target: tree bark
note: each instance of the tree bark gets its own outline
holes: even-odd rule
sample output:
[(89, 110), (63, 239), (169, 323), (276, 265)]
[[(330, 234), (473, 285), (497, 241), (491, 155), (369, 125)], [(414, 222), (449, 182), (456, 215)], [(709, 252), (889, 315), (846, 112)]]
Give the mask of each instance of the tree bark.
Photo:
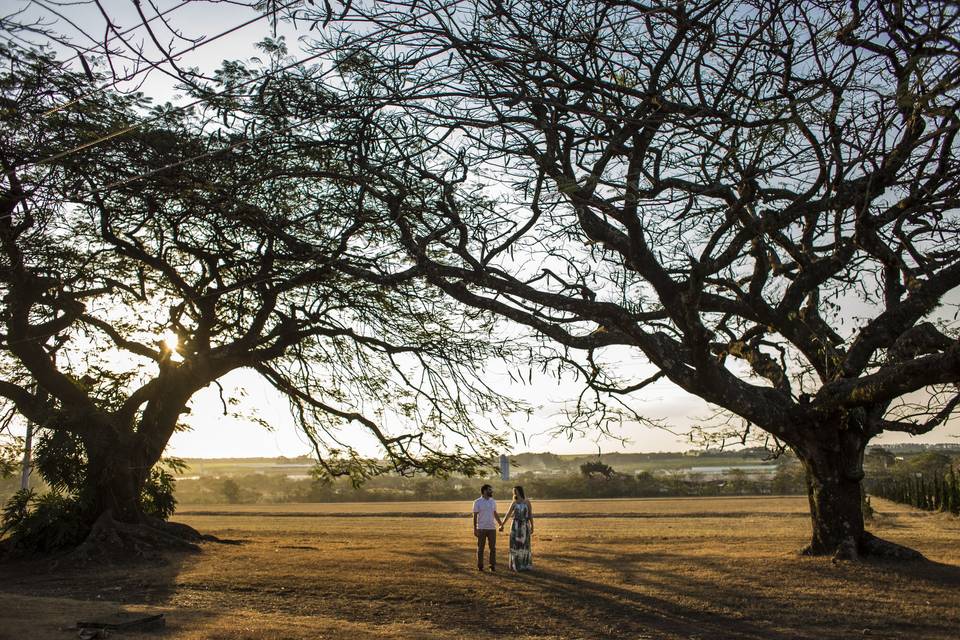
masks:
[(89, 520), (91, 524), (109, 511), (115, 521), (128, 524), (142, 523), (145, 519), (141, 504), (141, 495), (152, 468), (159, 460), (174, 430), (177, 420), (194, 389), (184, 384), (175, 384), (166, 379), (161, 392), (147, 404), (142, 416), (135, 427), (122, 421), (107, 422), (83, 440), (88, 457), (87, 484), (91, 498)]
[(211, 536), (203, 536), (189, 526), (164, 521), (143, 512), (141, 495), (153, 465), (158, 461), (162, 449), (150, 445), (149, 438), (142, 423), (136, 431), (117, 428), (100, 430), (98, 438), (85, 440), (87, 458), (84, 517), (91, 530), (86, 538), (70, 556), (77, 561), (97, 563), (143, 559), (152, 561), (161, 560), (165, 551), (198, 551), (197, 541), (217, 539)]
[(149, 469), (145, 468), (135, 444), (138, 436), (131, 434), (124, 437), (112, 437), (92, 442), (88, 440), (86, 444), (88, 458), (87, 475), (87, 485), (90, 495), (88, 519), (91, 525), (105, 513), (110, 512), (114, 520), (130, 524), (136, 524), (143, 521), (140, 497)]
[(811, 543), (801, 552), (806, 555), (832, 555), (835, 560), (857, 560), (861, 556), (870, 556), (896, 560), (920, 560), (924, 558), (919, 552), (876, 537), (865, 530), (862, 503), (863, 455), (868, 439), (854, 427), (836, 429), (832, 435), (825, 429), (810, 429), (811, 439), (803, 446), (793, 448), (805, 466), (812, 527)]
[(842, 557), (855, 557), (859, 552), (865, 532), (862, 508), (861, 485), (863, 474), (857, 458), (851, 459), (851, 452), (833, 451), (819, 451), (813, 454), (801, 457), (806, 469), (806, 480), (812, 525), (812, 536), (810, 544), (802, 552), (807, 555), (838, 555)]

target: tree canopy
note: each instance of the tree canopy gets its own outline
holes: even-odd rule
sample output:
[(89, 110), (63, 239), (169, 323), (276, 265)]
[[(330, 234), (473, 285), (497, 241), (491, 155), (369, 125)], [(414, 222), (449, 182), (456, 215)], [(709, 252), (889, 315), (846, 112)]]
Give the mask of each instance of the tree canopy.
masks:
[[(886, 431), (922, 434), (943, 423), (959, 404), (960, 346), (940, 307), (960, 281), (957, 142), (960, 65), (956, 10), (950, 2), (649, 2), (541, 1), (399, 2), (352, 3), (341, 33), (318, 44), (366, 61), (365, 83), (356, 83), (357, 100), (364, 93), (380, 147), (356, 160), (358, 183), (390, 186), (396, 238), (429, 281), (458, 301), (523, 323), (577, 357), (561, 352), (596, 390), (616, 396), (633, 393), (660, 376), (771, 434), (794, 450), (807, 468), (814, 528), (810, 552), (880, 550), (864, 528), (859, 504), (863, 451), (870, 439)], [(616, 361), (604, 363), (600, 354), (614, 346), (634, 348), (656, 369), (651, 379), (623, 380)], [(386, 169), (398, 166), (433, 184), (443, 197), (427, 204)], [(401, 113), (408, 119), (402, 130), (391, 124)]]
[[(235, 79), (264, 71), (226, 62), (203, 97), (208, 108), (190, 110), (150, 105), (142, 95), (89, 90), (87, 76), (67, 71), (47, 53), (7, 46), (2, 50), (9, 63), (2, 75), (0, 234), (0, 395), (7, 409), (36, 423), (58, 462), (77, 459), (75, 491), (89, 521), (107, 512), (128, 523), (140, 520), (143, 504), (142, 488), (175, 430), (182, 426), (193, 394), (239, 368), (253, 371), (287, 397), (326, 474), (362, 478), (381, 472), (473, 473), (487, 464), (502, 442), (500, 434), (474, 421), (476, 415), (498, 415), (514, 406), (486, 386), (477, 367), (490, 356), (506, 354), (507, 342), (491, 339), (492, 326), (476, 313), (460, 314), (446, 297), (420, 286), (415, 274), (384, 279), (356, 277), (378, 259), (385, 268), (391, 254), (372, 250), (383, 245), (382, 232), (365, 224), (377, 208), (354, 183), (339, 180), (342, 158), (335, 150), (352, 142), (356, 133), (329, 116), (337, 96), (325, 91), (300, 91), (318, 70), (306, 68), (240, 92)], [(380, 444), (381, 459), (358, 455), (348, 430), (364, 430)], [(278, 114), (287, 103), (306, 113), (294, 136)]]

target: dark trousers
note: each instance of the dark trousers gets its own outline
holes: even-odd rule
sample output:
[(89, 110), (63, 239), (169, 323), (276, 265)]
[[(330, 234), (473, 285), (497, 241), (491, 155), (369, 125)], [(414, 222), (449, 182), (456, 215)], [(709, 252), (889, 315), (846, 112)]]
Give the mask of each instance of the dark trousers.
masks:
[(496, 529), (479, 529), (477, 539), (478, 544), (477, 549), (477, 565), (479, 569), (483, 570), (483, 556), (485, 543), (489, 543), (489, 563), (490, 567), (496, 567), (496, 561), (495, 553), (496, 543)]

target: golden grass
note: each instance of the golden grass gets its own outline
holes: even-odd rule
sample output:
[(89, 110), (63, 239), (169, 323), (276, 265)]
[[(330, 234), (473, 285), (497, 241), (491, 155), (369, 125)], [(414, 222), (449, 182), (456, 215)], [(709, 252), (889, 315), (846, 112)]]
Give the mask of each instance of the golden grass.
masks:
[[(477, 573), (469, 517), (455, 518), (446, 514), (466, 511), (469, 505), (450, 503), (335, 505), (294, 505), (287, 510), (308, 515), (280, 516), (282, 508), (202, 508), (233, 515), (190, 515), (201, 510), (184, 507), (177, 519), (218, 536), (246, 541), (238, 546), (207, 544), (202, 555), (176, 556), (164, 567), (108, 568), (90, 572), (59, 574), (34, 565), (7, 567), (0, 594), (0, 638), (65, 639), (71, 635), (57, 630), (83, 617), (124, 609), (167, 613), (167, 631), (124, 638), (328, 638), (332, 640), (434, 638), (685, 638), (956, 638), (960, 623), (960, 520), (922, 513), (877, 500), (880, 515), (871, 527), (878, 535), (920, 549), (932, 562), (912, 564), (865, 563), (832, 565), (829, 559), (800, 557), (795, 553), (809, 537), (805, 498), (742, 498), (669, 500), (541, 501), (534, 503), (541, 515), (534, 540), (535, 572), (517, 575), (506, 572), (506, 537), (499, 538), (500, 574)], [(386, 515), (404, 512), (422, 517)]]
[[(624, 514), (654, 514), (733, 513), (745, 511), (751, 513), (796, 513), (807, 514), (807, 500), (794, 497), (714, 497), (709, 499), (695, 498), (595, 499), (591, 500), (537, 500), (534, 506), (538, 514), (579, 515), (597, 513)], [(292, 503), (269, 505), (210, 505), (180, 505), (178, 517), (206, 514), (244, 514), (267, 515), (312, 514), (337, 515), (415, 514), (462, 515), (470, 510), (470, 505), (463, 501), (409, 502)], [(511, 501), (502, 499), (497, 502), (501, 512), (505, 512)]]

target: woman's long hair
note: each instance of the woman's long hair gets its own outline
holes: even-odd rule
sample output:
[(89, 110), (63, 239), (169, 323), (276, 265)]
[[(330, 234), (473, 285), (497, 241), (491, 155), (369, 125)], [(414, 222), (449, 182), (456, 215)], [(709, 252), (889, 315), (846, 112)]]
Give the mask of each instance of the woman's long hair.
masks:
[(514, 495), (514, 499), (521, 501), (525, 500), (525, 496), (523, 487), (518, 485), (518, 486), (513, 487)]

